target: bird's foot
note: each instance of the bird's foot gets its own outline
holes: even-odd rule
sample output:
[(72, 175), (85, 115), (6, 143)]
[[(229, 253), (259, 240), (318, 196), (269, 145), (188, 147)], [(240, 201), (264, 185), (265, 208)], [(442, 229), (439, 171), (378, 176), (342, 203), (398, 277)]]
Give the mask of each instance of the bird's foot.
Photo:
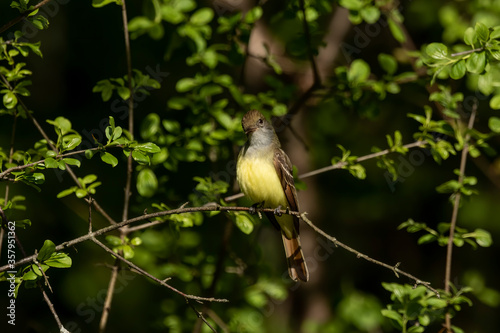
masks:
[(280, 205), (274, 210), (274, 214), (278, 216), (282, 216), (281, 210), (282, 208), (282, 206)]
[(257, 209), (263, 204), (261, 203), (256, 203), (249, 207), (249, 208), (248, 212), (252, 215), (256, 214), (257, 213)]

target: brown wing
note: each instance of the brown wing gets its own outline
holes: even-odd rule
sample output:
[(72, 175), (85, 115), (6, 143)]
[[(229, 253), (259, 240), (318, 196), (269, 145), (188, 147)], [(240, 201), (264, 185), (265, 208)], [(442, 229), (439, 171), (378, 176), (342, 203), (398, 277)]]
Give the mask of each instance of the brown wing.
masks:
[[(294, 185), (293, 172), (292, 165), (290, 159), (282, 149), (276, 148), (274, 155), (274, 166), (279, 178), (288, 203), (288, 206), (291, 211), (299, 211), (299, 207), (298, 202), (296, 189)], [(298, 218), (294, 215), (294, 222), (295, 228), (298, 234), (299, 228), (299, 222)]]

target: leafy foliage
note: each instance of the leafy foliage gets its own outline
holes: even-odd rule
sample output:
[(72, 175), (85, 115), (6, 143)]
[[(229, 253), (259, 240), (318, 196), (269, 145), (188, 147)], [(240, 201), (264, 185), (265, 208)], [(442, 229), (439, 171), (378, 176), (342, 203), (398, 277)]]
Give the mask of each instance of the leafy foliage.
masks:
[[(123, 218), (152, 211), (161, 212), (177, 207), (214, 205), (211, 212), (184, 212), (156, 217), (145, 227), (103, 236), (108, 247), (162, 280), (173, 278), (172, 285), (189, 294), (231, 298), (231, 304), (206, 304), (202, 311), (210, 324), (231, 331), (259, 332), (277, 329), (292, 330), (275, 309), (304, 290), (281, 277), (281, 266), (273, 264), (275, 251), (259, 217), (244, 211), (229, 213), (223, 208), (237, 203), (225, 201), (234, 189), (236, 151), (245, 141), (240, 122), (245, 111), (257, 108), (272, 120), (280, 137), (295, 126), (297, 109), (305, 115), (300, 125), (310, 144), (311, 163), (335, 165), (363, 182), (325, 177), (313, 202), (324, 201), (329, 208), (317, 213), (339, 222), (329, 232), (349, 235), (354, 231), (339, 221), (373, 221), (362, 227), (374, 232), (386, 251), (407, 254), (391, 247), (395, 239), (385, 238), (396, 226), (397, 212), (422, 216), (417, 223), (411, 217), (396, 228), (419, 234), (416, 245), (446, 247), (450, 240), (456, 248), (467, 244), (478, 250), (492, 246), (496, 231), (489, 215), (475, 225), (476, 215), (498, 214), (497, 209), (480, 206), (467, 218), (433, 224), (439, 213), (421, 214), (424, 196), (437, 203), (446, 194), (453, 205), (461, 198), (460, 215), (476, 202), (485, 203), (485, 177), (496, 178), (500, 99), (500, 10), (493, 3), (481, 1), (447, 3), (434, 13), (430, 2), (402, 4), (393, 1), (341, 0), (336, 5), (326, 0), (276, 3), (262, 2), (244, 9), (237, 3), (155, 0), (128, 5), (128, 32), (132, 40), (132, 76), (124, 75), (122, 31), (118, 38), (111, 27), (97, 25), (98, 34), (106, 33), (106, 45), (93, 35), (90, 48), (96, 59), (85, 59), (86, 49), (77, 64), (94, 73), (57, 91), (64, 96), (77, 90), (95, 94), (97, 113), (81, 98), (71, 98), (71, 109), (84, 104), (85, 112), (68, 112), (62, 108), (44, 113), (46, 104), (33, 102), (48, 95), (40, 64), (53, 56), (39, 30), (46, 30), (54, 14), (25, 0), (10, 1), (11, 15), (21, 14), (26, 19), (0, 33), (0, 111), (2, 131), (0, 149), (0, 182), (6, 193), (0, 200), (2, 227), (15, 218), (18, 237), (38, 245), (51, 230), (47, 220), (57, 220), (57, 239), (65, 240), (87, 231), (72, 220), (89, 220), (88, 205), (98, 200), (105, 205), (90, 207), (99, 227), (120, 213), (114, 209), (122, 198), (122, 176), (127, 174), (134, 183), (125, 190)], [(390, 324), (399, 332), (430, 332), (448, 319), (464, 316), (473, 305), (470, 293), (489, 306), (499, 306), (497, 290), (487, 287), (482, 273), (463, 278), (472, 285), (440, 291), (441, 298), (424, 287), (378, 281), (374, 274), (358, 274), (352, 262), (343, 269), (324, 270), (324, 278), (335, 282), (321, 303), (326, 320), (303, 320), (300, 329), (311, 332), (355, 332), (390, 331)], [(66, 283), (73, 285), (104, 285), (86, 268), (76, 267), (68, 254), (56, 251), (54, 242), (46, 239), (35, 260), (18, 267), (14, 281), (16, 297), (30, 297), (19, 286), (30, 288), (60, 278), (48, 268), (69, 268)], [(198, 305), (187, 307), (183, 299), (162, 295), (148, 286), (140, 297), (155, 297), (154, 323), (148, 330), (192, 331), (199, 320)], [(113, 22), (108, 13), (119, 13), (122, 0), (92, 0), (92, 8), (83, 8), (78, 4), (63, 4), (93, 17), (106, 16), (106, 24)], [(403, 205), (399, 198), (384, 196), (386, 188), (370, 191), (382, 178), (394, 192), (394, 183), (406, 181), (423, 162), (419, 184), (405, 185), (397, 197), (412, 197)], [(354, 25), (350, 35), (332, 37), (332, 32), (343, 31), (329, 26), (339, 6), (347, 9), (349, 21)], [(389, 305), (381, 304), (386, 295), (345, 286), (345, 280), (357, 280), (362, 275), (391, 294)], [(309, 262), (325, 268), (332, 251), (317, 238)], [(486, 177), (472, 168), (458, 169), (460, 155), (466, 151), (468, 160), (474, 160)], [(344, 57), (326, 60), (323, 51), (330, 47), (344, 51)], [(64, 305), (71, 304), (78, 309), (88, 295), (67, 296)], [(110, 255), (102, 256), (73, 253), (72, 258), (92, 258), (93, 263), (112, 259)], [(306, 187), (294, 167), (297, 188), (305, 195), (316, 186)], [(38, 193), (55, 207), (42, 209), (33, 199)], [(432, 286), (442, 281), (441, 271), (432, 273)], [(150, 64), (155, 61), (169, 72), (152, 71)], [(74, 15), (57, 1), (59, 15)], [(76, 212), (75, 216), (63, 215), (62, 203)], [(90, 36), (94, 23), (80, 23)], [(434, 258), (415, 256), (431, 267)], [(117, 105), (125, 105), (122, 116), (115, 114)], [(9, 274), (1, 272), (0, 281), (8, 281)], [(294, 311), (308, 314), (303, 304)], [(124, 126), (130, 118), (137, 128)], [(332, 43), (341, 37), (345, 40), (337, 46)], [(421, 193), (429, 183), (432, 192)], [(466, 330), (452, 325), (454, 333)], [(48, 34), (64, 28), (50, 27)], [(70, 28), (75, 18), (67, 16)], [(360, 157), (362, 150), (373, 154)], [(376, 163), (364, 162), (376, 156)], [(302, 145), (291, 142), (289, 149)], [(420, 31), (431, 31), (422, 38)], [(442, 31), (441, 39), (433, 30)], [(477, 114), (476, 122), (467, 123)], [(85, 126), (94, 128), (90, 135)], [(345, 204), (350, 195), (356, 198)]]

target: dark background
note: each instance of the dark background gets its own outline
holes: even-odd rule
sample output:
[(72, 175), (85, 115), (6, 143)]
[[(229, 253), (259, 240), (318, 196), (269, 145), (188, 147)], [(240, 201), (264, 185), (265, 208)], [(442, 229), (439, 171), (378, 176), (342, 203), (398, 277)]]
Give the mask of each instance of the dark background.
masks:
[[(390, 185), (374, 159), (363, 163), (367, 170), (367, 180), (359, 180), (340, 169), (305, 179), (308, 188), (300, 193), (301, 207), (319, 227), (348, 245), (372, 257), (389, 264), (401, 263), (400, 268), (429, 282), (436, 288), (443, 288), (446, 249), (435, 244), (417, 245), (418, 235), (397, 229), (398, 225), (410, 218), (435, 228), (438, 223), (450, 221), (452, 208), (447, 195), (436, 193), (435, 186), (455, 177), (452, 170), (459, 167), (459, 156), (453, 156), (439, 165), (422, 150), (402, 158), (407, 162), (411, 156), (421, 158), (399, 182)], [(119, 125), (126, 127), (127, 117), (121, 118), (92, 89), (98, 80), (126, 75), (121, 11), (114, 5), (95, 10), (87, 1), (70, 1), (64, 5), (53, 0), (49, 30), (36, 32), (30, 40), (41, 40), (43, 59), (31, 55), (26, 61), (33, 72), (30, 98), (24, 100), (50, 136), (55, 134), (44, 120), (63, 116), (71, 120), (74, 128), (88, 140), (85, 133), (96, 132), (112, 114)], [(367, 317), (391, 300), (380, 282), (414, 283), (404, 277), (397, 279), (392, 272), (362, 260), (337, 247), (324, 260), (317, 260), (317, 270), (310, 262), (311, 282), (294, 292), (288, 284), (290, 296), (287, 301), (277, 301), (256, 312), (259, 316), (249, 320), (264, 321), (266, 328), (278, 332), (316, 330), (313, 323), (332, 323), (331, 332), (354, 332), (367, 331), (355, 326), (349, 316)], [(301, 173), (329, 165), (332, 157), (341, 154), (336, 145), (340, 143), (358, 157), (370, 153), (372, 145), (386, 148), (385, 135), (400, 129), (406, 144), (412, 142), (411, 134), (417, 130), (418, 124), (407, 117), (407, 113), (422, 113), (422, 106), (429, 103), (424, 84), (403, 85), (402, 93), (379, 103), (379, 115), (367, 117), (333, 102), (303, 109), (291, 125), (302, 134), (308, 150), (288, 130), (279, 134), (285, 148)], [(483, 157), (477, 160), (469, 159), (466, 174), (478, 178), (478, 195), (464, 201), (459, 213), (458, 225), (471, 230), (482, 228), (492, 232), (493, 247), (472, 250), (469, 246), (454, 249), (451, 281), (457, 286), (472, 285), (480, 291), (481, 282), (495, 290), (500, 290), (497, 240), (500, 233), (498, 218), (500, 210), (498, 189), (478, 166), (487, 164), (497, 178), (500, 172), (497, 157)], [(55, 293), (50, 295), (63, 323), (72, 332), (96, 331), (110, 273), (105, 264), (111, 265), (113, 260), (93, 244), (85, 241), (69, 251), (74, 263), (72, 269), (50, 269), (50, 280)], [(10, 187), (11, 195), (26, 195), (27, 211), (14, 214), (11, 219), (30, 218), (33, 225), (27, 230), (16, 230), (29, 255), (41, 247), (45, 238), (57, 244), (87, 232), (88, 207), (73, 196), (58, 200), (56, 194), (73, 184), (67, 175), (48, 170), (41, 194), (17, 184)], [(165, 319), (170, 307), (176, 307), (182, 319), (194, 321), (194, 313), (186, 306), (183, 298), (132, 273), (126, 272), (119, 278), (108, 325), (108, 332), (141, 331), (165, 331)], [(167, 99), (173, 95), (176, 80), (194, 70), (185, 66), (185, 57), (181, 50), (168, 61), (164, 60), (167, 38), (157, 41), (144, 37), (132, 41), (132, 60), (134, 68), (158, 67), (169, 73), (160, 90), (156, 90), (136, 108), (136, 123), (153, 110), (165, 117)], [(280, 274), (286, 270), (279, 237), (265, 219), (256, 232), (248, 237), (236, 229), (231, 233), (230, 248), (251, 267), (247, 273), (251, 277), (261, 269)], [(115, 169), (97, 160), (83, 161), (83, 174), (96, 173), (103, 182), (95, 198), (117, 219), (121, 216), (123, 189), (126, 171), (123, 156)], [(415, 1), (403, 7), (407, 27), (417, 45), (441, 40), (444, 29), (437, 12), (446, 2)], [(21, 287), (16, 305), (16, 332), (57, 332), (56, 324), (38, 290)], [(453, 323), (469, 332), (495, 332), (499, 325), (498, 308), (486, 305), (471, 293), (472, 307), (465, 305)], [(209, 162), (182, 164), (177, 174), (161, 171), (169, 177), (179, 199), (168, 203), (174, 207), (185, 202), (195, 185), (191, 177), (208, 175), (215, 168)], [(214, 296), (231, 299), (229, 304), (216, 304), (212, 307), (224, 320), (230, 321), (232, 310), (245, 306), (242, 297), (237, 276), (224, 276)], [(225, 229), (224, 219), (215, 218), (192, 230), (202, 236), (199, 250), (216, 258), (220, 247), (219, 240)], [(388, 32), (381, 32), (356, 56), (376, 67), (376, 55), (383, 50), (387, 53), (395, 45)], [(16, 149), (27, 150), (40, 136), (28, 120), (18, 121)], [(318, 236), (303, 224), (302, 235), (306, 256), (323, 254)], [(477, 128), (486, 132), (488, 118), (492, 113), (486, 101), (479, 101)], [(10, 117), (0, 117), (0, 141), (2, 147), (8, 147), (12, 125)], [(149, 204), (134, 196), (131, 216), (140, 215)], [(4, 4), (0, 10), (0, 25), (15, 17), (17, 13)], [(141, 13), (141, 4), (127, 2), (129, 19)], [(352, 44), (357, 33), (351, 26), (343, 41)], [(107, 224), (96, 212), (93, 225), (98, 228)], [(387, 319), (375, 332), (393, 331)], [(265, 89), (263, 82), (246, 82), (254, 90)], [(333, 60), (336, 65), (345, 63), (346, 59), (340, 54)], [(13, 331), (2, 318), (0, 327)], [(498, 149), (500, 141), (495, 138), (490, 144)], [(464, 89), (465, 83), (458, 81), (456, 89)], [(169, 112), (181, 121), (183, 114)], [(182, 291), (183, 282), (173, 281)], [(265, 4), (271, 11), (280, 9)], [(6, 184), (0, 183), (1, 194)]]

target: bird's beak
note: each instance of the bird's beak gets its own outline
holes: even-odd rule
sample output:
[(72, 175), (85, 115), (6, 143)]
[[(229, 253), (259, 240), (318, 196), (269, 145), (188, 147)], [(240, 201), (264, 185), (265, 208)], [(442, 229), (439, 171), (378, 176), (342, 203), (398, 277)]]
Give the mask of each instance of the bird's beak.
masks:
[(256, 131), (257, 129), (257, 127), (255, 126), (251, 126), (249, 127), (245, 130), (245, 134), (248, 135)]

